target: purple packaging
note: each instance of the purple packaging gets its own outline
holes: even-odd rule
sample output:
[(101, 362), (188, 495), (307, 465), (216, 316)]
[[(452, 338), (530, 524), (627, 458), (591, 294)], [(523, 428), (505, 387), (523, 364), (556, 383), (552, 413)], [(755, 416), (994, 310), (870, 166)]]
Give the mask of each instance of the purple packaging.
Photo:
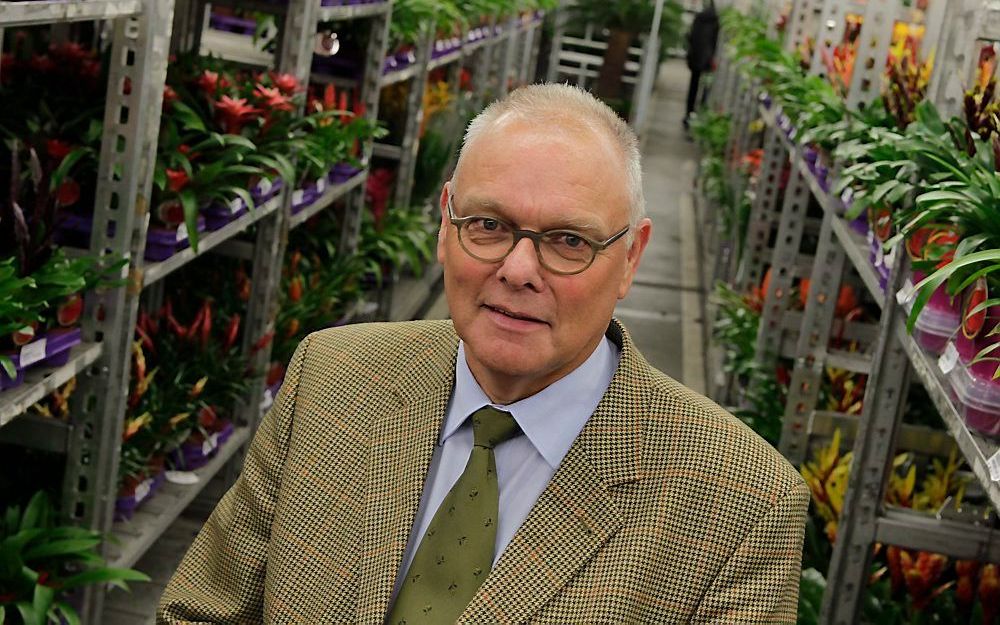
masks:
[(296, 214), (314, 203), (321, 194), (318, 190), (315, 183), (308, 183), (302, 188), (294, 190), (292, 194), (291, 208), (292, 214)]
[(347, 181), (363, 170), (346, 162), (335, 164), (331, 169), (327, 179), (334, 184), (341, 184)]
[(283, 181), (279, 176), (272, 180), (266, 179), (262, 179), (250, 190), (251, 196), (256, 206), (268, 201), (277, 195), (283, 187)]
[(255, 34), (257, 28), (257, 24), (256, 20), (214, 13), (211, 13), (209, 23), (211, 28), (218, 30), (251, 36)]
[(241, 198), (237, 197), (231, 200), (227, 205), (220, 202), (215, 202), (200, 211), (205, 220), (206, 228), (209, 231), (216, 231), (239, 218), (248, 212), (248, 208), (245, 202)]
[(165, 481), (165, 476), (163, 472), (159, 472), (152, 477), (148, 478), (136, 488), (136, 492), (132, 495), (117, 498), (115, 504), (114, 521), (126, 521), (131, 519), (139, 506), (144, 502), (151, 498)]
[(220, 431), (212, 434), (210, 439), (196, 443), (185, 442), (170, 455), (171, 459), (178, 470), (194, 470), (203, 466), (216, 455), (221, 447), (231, 436), (234, 430), (233, 422), (226, 422)]
[[(155, 262), (161, 262), (171, 257), (177, 252), (190, 246), (189, 236), (179, 236), (178, 229), (155, 227), (150, 227), (147, 232), (146, 248), (144, 254), (144, 259)], [(204, 216), (199, 216), (197, 222), (197, 229), (199, 233), (206, 231), (206, 224)]]

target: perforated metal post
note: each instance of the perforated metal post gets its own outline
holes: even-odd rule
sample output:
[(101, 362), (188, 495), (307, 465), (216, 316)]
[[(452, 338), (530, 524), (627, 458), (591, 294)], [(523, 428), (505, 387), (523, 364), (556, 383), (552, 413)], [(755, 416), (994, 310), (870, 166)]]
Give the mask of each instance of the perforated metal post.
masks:
[(899, 9), (899, 0), (867, 0), (859, 41), (857, 56), (846, 101), (848, 108), (855, 109), (862, 108), (879, 94), (886, 61), (891, 40), (891, 34)]
[[(406, 105), (407, 117), (403, 131), (402, 152), (396, 182), (394, 197), (394, 205), (400, 207), (408, 206), (411, 198), (416, 159), (419, 146), (419, 131), (423, 118), (423, 97), (428, 81), (428, 73), (420, 70), (411, 80)], [(434, 42), (434, 31), (429, 25), (424, 28), (417, 50), (417, 66), (425, 69), (430, 61)]]
[[(876, 349), (864, 399), (864, 408), (859, 423), (853, 451), (853, 460), (832, 557), (821, 612), (823, 622), (832, 625), (850, 625), (857, 623), (869, 578), (872, 547), (896, 444), (896, 437), (904, 407), (910, 367), (907, 355), (897, 337), (898, 326), (905, 322), (895, 298), (890, 295), (885, 301)], [(895, 294), (902, 285), (905, 254), (897, 254), (887, 294)]]
[(818, 401), (833, 319), (845, 265), (845, 254), (833, 230), (833, 220), (837, 218), (830, 212), (825, 212), (810, 278), (808, 297), (804, 312), (796, 349), (796, 358), (787, 397), (779, 446), (781, 453), (795, 466), (800, 466), (806, 459), (808, 452), (808, 420)]
[[(167, 60), (173, 0), (147, 1), (142, 16), (114, 19), (106, 102), (90, 254), (109, 263), (122, 256), (131, 258), (130, 267), (121, 273), (129, 285), (104, 292), (97, 301), (89, 300), (83, 320), (84, 341), (102, 340), (104, 349), (101, 358), (78, 377), (79, 387), (73, 397), (74, 426), (69, 435), (62, 498), (62, 514), (79, 525), (105, 533), (110, 530), (116, 493), (121, 435), (127, 395), (132, 332), (135, 323), (141, 280), (141, 258), (143, 253)], [(84, 593), (82, 614), (87, 622), (98, 623), (103, 603), (103, 586), (89, 586)]]
[(509, 19), (504, 25), (506, 38), (503, 44), (503, 51), (501, 57), (500, 84), (498, 92), (499, 97), (509, 92), (511, 81), (510, 79), (512, 70), (515, 66), (515, 60), (517, 48), (517, 44), (520, 34), (517, 25), (517, 18), (516, 16)]
[(935, 104), (944, 117), (961, 113), (964, 92), (970, 85), (978, 60), (978, 46), (982, 44), (981, 40), (1000, 41), (1000, 6), (995, 3), (967, 0), (963, 3), (959, 1), (949, 2), (943, 20), (944, 28), (939, 38), (940, 42), (927, 94), (928, 99)]
[(785, 49), (790, 52), (795, 52), (801, 47), (806, 45), (810, 38), (815, 39), (818, 30), (817, 13), (821, 13), (823, 0), (796, 0), (791, 11), (786, 29)]
[(818, 30), (817, 38), (810, 67), (810, 73), (822, 76), (826, 76), (826, 64), (824, 60), (824, 55), (832, 54), (833, 49), (842, 42), (846, 29), (846, 20), (848, 15), (864, 15), (866, 2), (862, 0), (825, 0)]
[(740, 292), (747, 292), (750, 288), (760, 284), (763, 273), (764, 264), (770, 260), (768, 253), (769, 238), (777, 216), (776, 208), (782, 171), (787, 161), (787, 156), (778, 134), (779, 130), (769, 126), (765, 134), (764, 154), (748, 224), (741, 262), (735, 283), (736, 289)]
[(807, 209), (811, 195), (806, 181), (801, 172), (793, 168), (783, 199), (775, 245), (770, 259), (771, 277), (765, 297), (760, 320), (754, 358), (761, 364), (773, 363), (779, 353), (782, 334), (782, 322), (784, 314), (788, 307), (793, 280), (797, 277), (796, 271)]

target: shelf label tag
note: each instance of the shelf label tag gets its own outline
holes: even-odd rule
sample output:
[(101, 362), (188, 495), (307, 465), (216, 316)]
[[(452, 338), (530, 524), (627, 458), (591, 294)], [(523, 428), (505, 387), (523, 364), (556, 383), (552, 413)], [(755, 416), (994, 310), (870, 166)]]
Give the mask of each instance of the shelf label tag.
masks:
[(292, 195), (292, 204), (301, 204), (304, 199), (304, 189), (296, 189)]
[(242, 210), (243, 206), (243, 200), (238, 197), (232, 199), (229, 203), (228, 207), (231, 214), (235, 214)]
[(938, 360), (938, 366), (942, 373), (946, 375), (952, 371), (956, 365), (959, 355), (954, 342), (949, 341), (943, 353)]
[(167, 481), (175, 484), (186, 485), (191, 485), (196, 484), (201, 480), (196, 473), (189, 471), (165, 471), (165, 477)]
[(994, 481), (1000, 481), (1000, 449), (987, 459), (986, 463), (990, 474), (990, 478)]
[(272, 190), (273, 184), (271, 180), (267, 178), (261, 178), (257, 186), (257, 190), (259, 194), (264, 195), (268, 194)]
[(23, 346), (20, 351), (19, 360), (19, 365), (23, 368), (36, 363), (44, 359), (46, 351), (46, 338), (42, 337)]
[(212, 433), (203, 443), (202, 447), (202, 451), (203, 455), (207, 456), (212, 452), (218, 447), (218, 433)]
[(316, 179), (315, 183), (316, 187), (318, 193), (322, 193), (326, 190), (327, 186), (327, 181), (326, 177), (321, 177)]
[(915, 286), (910, 278), (906, 278), (904, 285), (896, 294), (896, 298), (897, 302), (900, 306), (904, 306), (912, 301), (916, 295)]
[(188, 239), (188, 232), (186, 223), (180, 223), (176, 231), (176, 242), (180, 242), (184, 241)]
[(149, 479), (145, 480), (136, 486), (134, 496), (136, 503), (138, 503), (146, 499), (150, 493), (153, 480)]
[(259, 408), (261, 412), (265, 412), (274, 404), (274, 400), (271, 389), (267, 388), (269, 389), (265, 389), (263, 398), (260, 403)]
[(853, 188), (849, 186), (842, 191), (840, 197), (841, 201), (846, 205), (852, 202), (853, 196)]

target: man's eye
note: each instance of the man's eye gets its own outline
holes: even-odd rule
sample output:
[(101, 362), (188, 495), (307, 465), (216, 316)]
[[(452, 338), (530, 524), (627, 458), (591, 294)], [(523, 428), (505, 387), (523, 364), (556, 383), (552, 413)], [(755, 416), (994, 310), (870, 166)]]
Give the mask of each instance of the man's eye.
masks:
[(576, 235), (569, 233), (565, 233), (560, 236), (561, 240), (560, 242), (564, 245), (570, 248), (577, 248), (585, 245), (584, 240), (580, 237)]
[(489, 231), (493, 231), (499, 229), (500, 225), (498, 221), (494, 219), (485, 218), (480, 220), (480, 224), (483, 229)]

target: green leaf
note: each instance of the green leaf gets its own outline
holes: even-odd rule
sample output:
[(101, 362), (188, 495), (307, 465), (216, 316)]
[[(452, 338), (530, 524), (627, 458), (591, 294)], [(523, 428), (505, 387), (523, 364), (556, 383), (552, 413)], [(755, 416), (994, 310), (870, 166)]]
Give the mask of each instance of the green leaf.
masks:
[(58, 556), (66, 556), (75, 554), (81, 552), (91, 551), (101, 543), (101, 538), (89, 538), (87, 539), (72, 539), (60, 540), (41, 544), (25, 550), (24, 557), (26, 561), (41, 559)]
[(197, 230), (197, 226), (198, 210), (196, 197), (194, 191), (190, 189), (185, 189), (178, 194), (183, 208), (184, 218), (191, 247), (194, 252), (198, 254), (198, 242), (199, 234)]
[[(57, 614), (69, 625), (81, 625), (81, 619), (75, 610), (67, 603), (60, 601), (56, 603)], [(0, 616), (0, 623), (3, 622), (1, 614)]]
[(180, 101), (174, 101), (171, 107), (171, 116), (176, 116), (185, 130), (197, 130), (205, 133), (207, 130), (203, 120), (192, 108)]
[(101, 567), (88, 570), (67, 578), (63, 580), (63, 588), (67, 590), (73, 588), (84, 585), (127, 581), (142, 582), (146, 582), (151, 581), (149, 577), (141, 572), (129, 569), (106, 567)]
[[(9, 379), (14, 379), (16, 376), (16, 369), (13, 360), (8, 356), (4, 354), (0, 354), (0, 369), (1, 367)], [(0, 623), (3, 623), (2, 619), (0, 619)]]
[(55, 589), (41, 584), (36, 584), (34, 588), (33, 605), (36, 614), (41, 615), (44, 621), (55, 600)]
[(86, 155), (91, 152), (90, 148), (82, 147), (77, 147), (65, 156), (51, 176), (49, 187), (50, 192), (54, 192), (61, 184), (70, 171), (77, 162)]
[(45, 625), (45, 613), (38, 614), (35, 610), (32, 604), (25, 601), (17, 601), (15, 605), (20, 615), (24, 625)]
[(30, 501), (23, 514), (19, 528), (22, 531), (43, 527), (43, 525), (49, 518), (49, 512), (51, 505), (44, 491), (37, 491)]

